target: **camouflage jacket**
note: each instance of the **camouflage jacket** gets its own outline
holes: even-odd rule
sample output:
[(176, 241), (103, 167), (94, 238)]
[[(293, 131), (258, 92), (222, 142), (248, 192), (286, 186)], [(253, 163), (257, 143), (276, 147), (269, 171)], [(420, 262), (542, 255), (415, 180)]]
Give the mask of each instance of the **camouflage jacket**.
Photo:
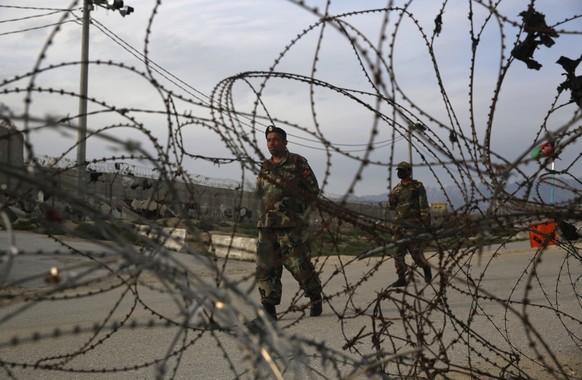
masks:
[(286, 228), (303, 226), (307, 224), (303, 217), (311, 199), (315, 199), (319, 191), (317, 180), (306, 159), (298, 154), (288, 153), (280, 163), (273, 163), (271, 159), (263, 161), (257, 180), (257, 194), (260, 198), (260, 206), (259, 217), (257, 227), (262, 228)]
[(394, 223), (395, 227), (400, 228), (407, 228), (420, 229), (430, 226), (430, 211), (427, 199), (426, 191), (422, 183), (416, 180), (412, 180), (406, 184), (398, 183), (393, 189), (388, 200), (388, 207), (396, 212)]

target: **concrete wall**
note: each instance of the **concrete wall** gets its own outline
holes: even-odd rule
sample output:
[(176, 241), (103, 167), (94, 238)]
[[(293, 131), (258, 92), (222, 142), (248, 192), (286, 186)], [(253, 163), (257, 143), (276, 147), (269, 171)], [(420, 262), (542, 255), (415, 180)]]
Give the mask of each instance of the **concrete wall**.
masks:
[[(216, 220), (226, 220), (256, 222), (259, 205), (259, 201), (256, 197), (254, 192), (192, 184), (177, 181), (170, 186), (167, 182), (113, 173), (104, 173), (94, 182), (88, 184), (88, 191), (92, 193), (98, 193), (110, 200), (112, 205), (116, 199), (151, 199), (164, 204), (176, 211), (182, 208), (186, 214), (197, 219)], [(383, 218), (384, 206), (379, 204), (351, 203), (346, 207), (362, 214), (376, 218)], [(62, 181), (71, 181), (71, 185), (74, 185), (74, 171), (61, 173)], [(144, 188), (144, 181), (147, 181)]]
[[(134, 199), (145, 200), (144, 207), (149, 207), (154, 202), (160, 205), (159, 213), (164, 205), (170, 214), (177, 214), (181, 216), (188, 216), (196, 219), (217, 220), (227, 220), (256, 222), (257, 218), (258, 201), (253, 192), (232, 189), (207, 186), (176, 181), (171, 184), (167, 181), (116, 173), (93, 173), (89, 172), (87, 176), (88, 180), (87, 189), (88, 193), (99, 195), (114, 208), (119, 200), (126, 201), (128, 207)], [(61, 188), (74, 190), (76, 185), (76, 169), (62, 170), (55, 173), (54, 178)], [(163, 217), (170, 215), (155, 215), (152, 211), (152, 218)]]
[[(171, 182), (135, 175), (122, 167), (119, 172), (100, 172), (90, 169), (86, 176), (87, 180), (86, 191), (100, 198), (103, 203), (114, 209), (121, 206), (127, 209), (133, 208), (137, 199), (144, 209), (140, 214), (151, 219), (171, 217), (185, 217), (213, 222), (220, 221), (232, 221), (252, 224), (256, 223), (259, 201), (255, 196), (254, 191), (243, 191), (232, 188), (216, 187), (178, 181)], [(63, 194), (76, 193), (76, 168), (70, 169), (52, 169), (44, 175), (50, 178), (51, 184), (57, 187)], [(376, 218), (383, 218), (384, 207), (377, 203), (364, 204), (360, 203), (351, 203), (346, 206), (359, 213)], [(312, 212), (311, 218), (317, 221), (318, 213)]]
[(14, 124), (9, 120), (5, 119), (0, 121), (0, 189), (2, 192), (15, 193), (21, 188), (22, 184), (21, 180), (13, 173), (20, 171), (24, 172), (25, 168), (24, 163), (24, 141), (22, 133), (15, 128)]

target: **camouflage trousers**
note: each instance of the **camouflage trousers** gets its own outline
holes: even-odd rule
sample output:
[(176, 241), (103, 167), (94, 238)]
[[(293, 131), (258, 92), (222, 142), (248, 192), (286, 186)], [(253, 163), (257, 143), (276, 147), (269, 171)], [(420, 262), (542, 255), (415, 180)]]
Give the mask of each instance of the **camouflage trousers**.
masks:
[(306, 297), (312, 298), (320, 295), (322, 291), (319, 277), (309, 257), (310, 247), (306, 230), (302, 228), (284, 228), (274, 229), (260, 228), (257, 246), (256, 265), (256, 279), (262, 303), (266, 304), (277, 305), (281, 302), (282, 290), (281, 275), (284, 266), (290, 272), (303, 290)]
[[(398, 245), (394, 256), (394, 261), (397, 274), (399, 278), (404, 278), (408, 270), (408, 266), (405, 260), (405, 255), (409, 251), (415, 263), (415, 264), (422, 268), (429, 268), (430, 266), (424, 255), (424, 244), (411, 239), (407, 242)], [(411, 231), (401, 231), (393, 237), (397, 240), (409, 238), (415, 234)]]

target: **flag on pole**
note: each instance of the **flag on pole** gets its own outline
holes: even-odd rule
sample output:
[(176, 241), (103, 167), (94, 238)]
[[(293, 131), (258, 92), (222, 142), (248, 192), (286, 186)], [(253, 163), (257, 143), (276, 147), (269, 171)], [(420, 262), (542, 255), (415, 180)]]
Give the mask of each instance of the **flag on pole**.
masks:
[(536, 159), (540, 159), (546, 157), (550, 157), (554, 155), (554, 148), (553, 143), (549, 142), (544, 142), (534, 149), (530, 154), (532, 158)]

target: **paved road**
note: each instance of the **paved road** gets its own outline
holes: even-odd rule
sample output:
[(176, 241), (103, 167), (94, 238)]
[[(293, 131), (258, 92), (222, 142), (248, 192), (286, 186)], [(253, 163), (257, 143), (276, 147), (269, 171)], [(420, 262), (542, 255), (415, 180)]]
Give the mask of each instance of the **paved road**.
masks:
[[(298, 286), (286, 271), (283, 277), (284, 295), (277, 324), (266, 329), (274, 334), (264, 336), (250, 332), (242, 323), (255, 317), (258, 297), (252, 279), (254, 264), (249, 262), (200, 259), (190, 255), (175, 253), (166, 258), (143, 251), (138, 259), (130, 249), (111, 244), (65, 239), (63, 245), (40, 235), (18, 232), (12, 242), (5, 231), (0, 231), (0, 246), (21, 251), (6, 272), (6, 254), (2, 263), (4, 272), (0, 316), (0, 359), (6, 362), (26, 365), (0, 368), (0, 378), (86, 379), (157, 378), (160, 360), (166, 365), (163, 378), (204, 379), (254, 378), (253, 369), (268, 374), (269, 355), (282, 355), (275, 361), (287, 363), (285, 378), (293, 378), (289, 373), (303, 373), (306, 378), (345, 378), (354, 370), (352, 362), (374, 352), (371, 333), (383, 329), (381, 347), (387, 352), (409, 352), (416, 348), (403, 342), (416, 340), (419, 326), (413, 322), (422, 313), (427, 313), (423, 336), (431, 337), (423, 348), (427, 357), (437, 354), (448, 357), (461, 367), (488, 368), (490, 360), (500, 362), (512, 352), (519, 357), (521, 367), (540, 378), (553, 378), (530, 361), (540, 354), (551, 367), (557, 360), (570, 378), (582, 378), (581, 352), (574, 342), (582, 337), (579, 282), (571, 281), (582, 274), (580, 260), (558, 248), (550, 248), (540, 258), (534, 272), (532, 260), (536, 252), (525, 243), (514, 243), (500, 249), (486, 249), (483, 254), (456, 258), (457, 265), (449, 265), (449, 285), (441, 289), (438, 275), (427, 288), (420, 282), (409, 285), (404, 291), (386, 288), (396, 278), (391, 259), (375, 258), (359, 261), (349, 257), (322, 258), (317, 261), (327, 298), (322, 316), (317, 318), (304, 317), (305, 298), (298, 297)], [(227, 329), (183, 329), (183, 322), (192, 327), (207, 326), (208, 317), (214, 309), (217, 324)], [(45, 283), (45, 276), (53, 265), (61, 269), (61, 282), (57, 285)], [(436, 268), (441, 261), (434, 255), (430, 260)], [(41, 370), (32, 368), (34, 364), (53, 368)], [(123, 263), (128, 261), (140, 264), (125, 268)], [(75, 285), (66, 290), (55, 291), (66, 284)], [(138, 278), (137, 285), (121, 282)], [(525, 329), (524, 315), (533, 329)], [(252, 364), (253, 357), (261, 358), (259, 365)], [(528, 304), (541, 305), (534, 307), (523, 306), (525, 296)], [(367, 378), (362, 372), (353, 378)], [(462, 373), (450, 377), (468, 378)], [(91, 258), (81, 255), (91, 251)]]

